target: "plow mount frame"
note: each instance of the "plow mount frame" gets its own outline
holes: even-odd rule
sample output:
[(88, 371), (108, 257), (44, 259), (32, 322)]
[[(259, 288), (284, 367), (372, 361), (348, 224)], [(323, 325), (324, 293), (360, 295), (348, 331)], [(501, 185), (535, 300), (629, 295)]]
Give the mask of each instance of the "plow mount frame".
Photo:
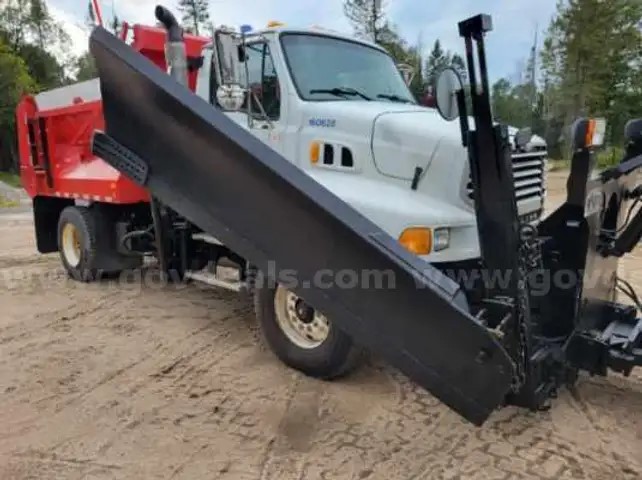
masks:
[[(573, 127), (571, 135), (574, 148), (568, 181), (566, 202), (534, 228), (518, 221), (507, 128), (493, 122), (484, 40), (485, 34), (492, 30), (492, 21), (489, 15), (479, 15), (459, 23), (459, 31), (465, 42), (474, 129), (469, 126), (465, 102), (459, 101), (462, 135), (469, 152), (483, 269), (510, 273), (511, 282), (498, 290), (495, 285), (486, 285), (487, 300), (497, 305), (502, 298), (505, 309), (489, 310), (484, 322), (495, 329), (503, 326), (502, 343), (517, 366), (513, 389), (507, 397), (509, 403), (535, 410), (547, 409), (561, 385), (575, 383), (580, 370), (606, 376), (608, 368), (628, 375), (633, 367), (642, 364), (642, 320), (637, 317), (637, 308), (616, 303), (615, 293), (618, 286), (618, 258), (634, 248), (642, 235), (642, 209), (631, 220), (623, 215), (631, 199), (642, 195), (636, 176), (642, 166), (642, 121), (632, 121), (626, 126), (627, 154), (620, 165), (595, 175), (595, 148), (588, 139), (590, 119), (578, 119)], [(533, 288), (537, 281), (547, 279), (547, 289), (541, 292)], [(566, 274), (570, 281), (561, 281)]]

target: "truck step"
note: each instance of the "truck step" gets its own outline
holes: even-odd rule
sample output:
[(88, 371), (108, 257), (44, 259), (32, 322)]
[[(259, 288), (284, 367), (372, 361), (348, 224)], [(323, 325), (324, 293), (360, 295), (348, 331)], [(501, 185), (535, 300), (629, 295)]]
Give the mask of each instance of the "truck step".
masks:
[(139, 156), (120, 144), (114, 141), (108, 136), (100, 132), (95, 132), (93, 139), (93, 153), (102, 158), (107, 160), (121, 172), (125, 172), (127, 176), (138, 184), (142, 186), (146, 184), (149, 172), (149, 167)]
[(205, 271), (187, 271), (185, 274), (185, 278), (196, 281), (211, 286), (226, 289), (238, 293), (244, 291), (246, 287), (246, 283), (238, 280), (232, 280), (222, 279), (213, 273)]

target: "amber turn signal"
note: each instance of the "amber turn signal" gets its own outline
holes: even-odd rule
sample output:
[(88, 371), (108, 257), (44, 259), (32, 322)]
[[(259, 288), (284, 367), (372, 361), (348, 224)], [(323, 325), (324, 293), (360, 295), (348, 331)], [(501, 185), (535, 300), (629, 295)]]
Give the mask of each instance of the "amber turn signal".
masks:
[(399, 242), (409, 251), (417, 255), (426, 255), (430, 253), (432, 249), (432, 233), (431, 229), (423, 227), (411, 227), (403, 231), (399, 238)]

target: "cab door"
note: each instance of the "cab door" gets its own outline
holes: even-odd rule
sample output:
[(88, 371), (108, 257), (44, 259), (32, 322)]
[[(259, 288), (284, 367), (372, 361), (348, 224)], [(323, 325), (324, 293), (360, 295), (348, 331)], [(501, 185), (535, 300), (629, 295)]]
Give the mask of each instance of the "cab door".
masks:
[[(253, 134), (279, 153), (284, 154), (285, 113), (283, 106), (283, 91), (268, 41), (250, 42), (245, 48), (244, 58), (247, 74), (247, 89), (246, 102), (244, 106), (244, 111), (247, 116), (248, 126)], [(241, 77), (246, 73), (242, 68)]]

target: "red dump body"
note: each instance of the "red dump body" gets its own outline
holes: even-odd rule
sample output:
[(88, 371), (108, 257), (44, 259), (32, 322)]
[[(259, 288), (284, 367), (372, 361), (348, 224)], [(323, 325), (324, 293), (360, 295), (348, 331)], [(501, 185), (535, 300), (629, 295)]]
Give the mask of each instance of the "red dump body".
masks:
[[(94, 130), (104, 130), (104, 123), (99, 84), (97, 79), (23, 98), (17, 109), (17, 126), (21, 177), (24, 188), (30, 196), (69, 198), (118, 204), (128, 204), (148, 201), (149, 197), (147, 192), (91, 153), (91, 141)], [(163, 70), (167, 68), (165, 60), (165, 30), (136, 24), (133, 28), (132, 48), (144, 55)], [(206, 38), (186, 35), (185, 40), (188, 57), (195, 58), (200, 56), (203, 48), (210, 40)], [(196, 72), (191, 72), (188, 84), (193, 91), (196, 85)]]

